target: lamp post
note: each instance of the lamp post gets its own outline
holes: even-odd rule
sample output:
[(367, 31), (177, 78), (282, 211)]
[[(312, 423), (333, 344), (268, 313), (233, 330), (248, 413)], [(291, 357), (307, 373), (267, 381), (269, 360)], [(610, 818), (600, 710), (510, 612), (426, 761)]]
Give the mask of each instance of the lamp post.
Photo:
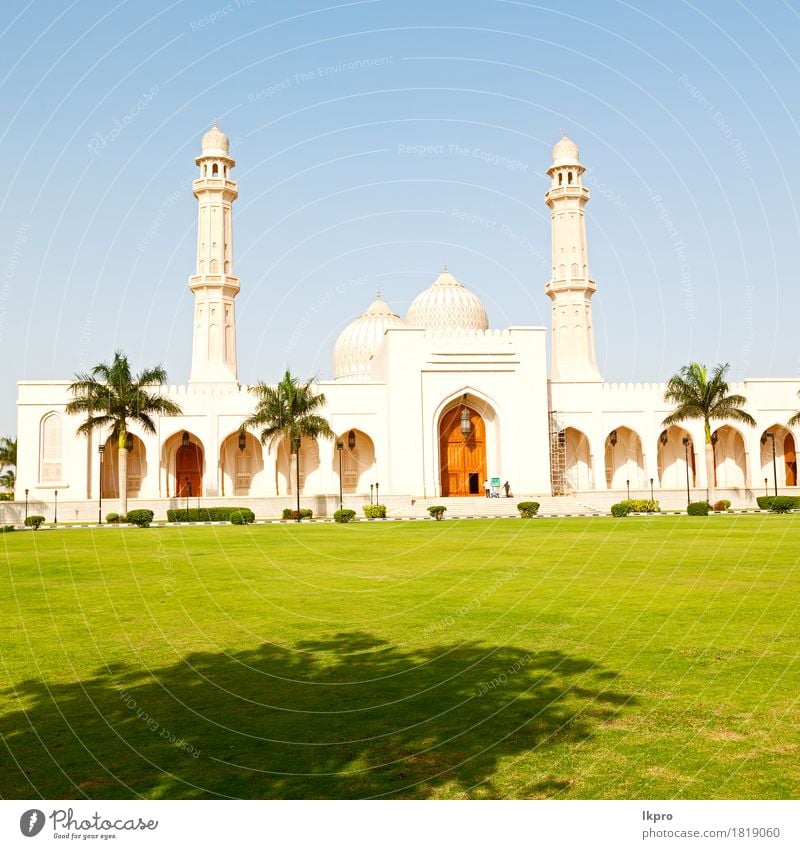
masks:
[(300, 453), (301, 437), (297, 436), (294, 440), (294, 442), (296, 461), (296, 496), (297, 516), (296, 521), (301, 523), (300, 510), (300, 494), (299, 490), (300, 484)]
[(768, 478), (766, 477), (764, 478), (765, 490), (765, 496), (768, 496)]
[(186, 476), (185, 483), (185, 490), (186, 510), (187, 514), (186, 521), (190, 520), (189, 519), (189, 499), (191, 492), (191, 484), (190, 479)]
[(686, 482), (687, 496), (687, 507), (691, 502), (690, 498), (689, 475), (688, 452), (690, 441), (689, 437), (683, 437), (682, 441), (685, 449)]
[(28, 516), (28, 503), (29, 489), (25, 488), (25, 520), (27, 520)]
[(58, 491), (54, 489), (54, 524), (57, 524), (57, 519)]
[(630, 480), (628, 479), (626, 480), (627, 494), (627, 499), (630, 500)]
[(98, 525), (102, 525), (102, 466), (104, 449), (104, 445), (100, 444), (98, 447), (99, 462), (98, 467)]
[(380, 499), (379, 498), (379, 484), (377, 481), (375, 484), (376, 500), (376, 504), (378, 504)]
[(763, 434), (761, 441), (762, 445), (766, 443), (766, 439), (770, 438), (772, 442), (772, 456), (773, 472), (774, 494), (777, 498), (777, 476), (776, 465), (775, 442), (775, 433), (771, 431), (768, 431)]
[(650, 480), (651, 494), (651, 501), (654, 501), (654, 492), (653, 487), (654, 483), (654, 480), (651, 476)]
[(370, 483), (370, 502), (371, 506), (373, 504), (374, 484)]
[(340, 506), (340, 510), (343, 509), (343, 497), (342, 474), (342, 456), (344, 444), (340, 439), (337, 443), (337, 448), (339, 456), (339, 486)]

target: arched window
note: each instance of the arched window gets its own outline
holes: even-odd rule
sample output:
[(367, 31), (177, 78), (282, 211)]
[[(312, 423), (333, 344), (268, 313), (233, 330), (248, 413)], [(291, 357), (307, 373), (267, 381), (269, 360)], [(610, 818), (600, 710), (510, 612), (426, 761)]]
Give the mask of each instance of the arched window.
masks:
[(568, 172), (568, 183), (571, 184), (572, 184), (573, 180), (573, 174), (570, 170), (570, 172)]
[(558, 177), (558, 184), (561, 185), (562, 185), (563, 181), (563, 173), (561, 172), (559, 172)]
[(214, 177), (218, 176), (218, 165), (217, 163), (213, 163), (212, 168), (212, 177)]
[(203, 167), (203, 176), (206, 177), (207, 177), (207, 164), (204, 164)]
[(62, 480), (62, 426), (60, 417), (54, 413), (44, 416), (41, 424), (40, 437), (40, 451), (39, 478), (40, 482), (54, 482)]

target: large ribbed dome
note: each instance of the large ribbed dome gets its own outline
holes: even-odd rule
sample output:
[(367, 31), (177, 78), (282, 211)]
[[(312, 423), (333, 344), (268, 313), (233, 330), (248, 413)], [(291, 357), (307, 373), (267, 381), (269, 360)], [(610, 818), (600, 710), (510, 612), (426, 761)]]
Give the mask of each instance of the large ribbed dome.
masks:
[(343, 330), (336, 342), (333, 353), (333, 368), (335, 380), (350, 380), (369, 379), (371, 375), (371, 360), (382, 340), (387, 327), (405, 327), (405, 323), (379, 296), (365, 312)]
[(444, 270), (437, 278), (432, 285), (417, 296), (411, 303), (406, 318), (407, 325), (435, 331), (485, 330), (489, 327), (486, 311), (477, 296), (467, 289), (447, 271), (446, 265)]

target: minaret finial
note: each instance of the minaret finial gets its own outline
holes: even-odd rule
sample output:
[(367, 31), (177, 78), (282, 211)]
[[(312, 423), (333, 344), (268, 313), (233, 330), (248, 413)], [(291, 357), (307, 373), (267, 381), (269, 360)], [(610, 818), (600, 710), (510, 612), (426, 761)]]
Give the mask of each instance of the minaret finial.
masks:
[(448, 268), (446, 260), (444, 262), (443, 268), (443, 272), (446, 273), (448, 272)]
[(381, 298), (381, 288), (378, 286), (376, 290), (376, 295), (378, 300), (382, 299)]

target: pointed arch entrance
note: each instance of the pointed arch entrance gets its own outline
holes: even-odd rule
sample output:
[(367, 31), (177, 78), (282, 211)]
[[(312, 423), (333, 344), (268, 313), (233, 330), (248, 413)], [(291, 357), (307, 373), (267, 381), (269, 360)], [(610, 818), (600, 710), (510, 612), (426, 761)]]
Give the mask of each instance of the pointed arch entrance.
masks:
[[(482, 415), (466, 402), (462, 401), (444, 413), (440, 418), (439, 434), (440, 479), (442, 496), (466, 496), (483, 494), (483, 483), (487, 477), (486, 454), (486, 427)], [(465, 436), (467, 421), (470, 425)]]
[(184, 432), (181, 442), (176, 451), (175, 464), (176, 496), (184, 497), (189, 496), (198, 497), (202, 496), (203, 460), (203, 447), (199, 442), (192, 439), (188, 433)]

